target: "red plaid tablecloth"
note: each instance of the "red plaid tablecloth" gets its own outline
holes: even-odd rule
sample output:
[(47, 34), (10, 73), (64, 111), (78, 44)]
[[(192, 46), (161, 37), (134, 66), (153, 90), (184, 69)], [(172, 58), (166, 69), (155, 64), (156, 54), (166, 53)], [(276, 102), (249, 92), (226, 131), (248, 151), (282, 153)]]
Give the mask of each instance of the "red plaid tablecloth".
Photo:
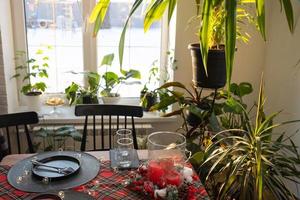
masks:
[[(122, 185), (123, 181), (129, 178), (129, 171), (120, 171), (116, 172), (110, 168), (110, 161), (105, 161), (101, 163), (101, 167), (99, 173), (95, 179), (84, 185), (72, 189), (78, 191), (88, 193), (96, 199), (107, 200), (113, 200), (120, 199), (124, 200), (139, 199), (145, 199), (145, 197), (140, 193), (130, 190)], [(26, 198), (35, 195), (32, 193), (28, 193), (20, 191), (12, 187), (7, 181), (7, 174), (10, 168), (9, 166), (0, 166), (0, 200), (17, 200)], [(195, 199), (205, 200), (209, 199), (205, 190), (203, 186), (199, 184), (200, 185), (197, 189), (197, 198)], [(94, 189), (96, 184), (98, 189)]]

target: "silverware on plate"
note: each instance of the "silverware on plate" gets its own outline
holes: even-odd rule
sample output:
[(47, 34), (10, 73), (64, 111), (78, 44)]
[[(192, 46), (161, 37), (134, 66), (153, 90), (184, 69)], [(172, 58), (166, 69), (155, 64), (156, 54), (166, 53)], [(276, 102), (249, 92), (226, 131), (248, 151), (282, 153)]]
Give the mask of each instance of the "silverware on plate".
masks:
[[(69, 174), (74, 172), (75, 170), (71, 167), (58, 167), (45, 164), (35, 160), (33, 160), (31, 161), (34, 166), (42, 166), (48, 168), (54, 169), (55, 171), (56, 172), (62, 174)], [(53, 170), (46, 169), (44, 170), (51, 171)], [(39, 168), (42, 169), (44, 168)]]

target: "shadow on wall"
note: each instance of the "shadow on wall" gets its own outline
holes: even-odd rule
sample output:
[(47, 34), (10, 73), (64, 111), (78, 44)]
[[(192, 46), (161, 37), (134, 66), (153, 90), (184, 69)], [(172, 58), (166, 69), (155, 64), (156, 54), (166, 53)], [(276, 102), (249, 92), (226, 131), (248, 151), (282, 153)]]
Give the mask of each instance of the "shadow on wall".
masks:
[(3, 53), (2, 47), (1, 32), (0, 33), (0, 114), (4, 114), (7, 113), (7, 101), (6, 94), (7, 96), (5, 84), (4, 72), (4, 68)]

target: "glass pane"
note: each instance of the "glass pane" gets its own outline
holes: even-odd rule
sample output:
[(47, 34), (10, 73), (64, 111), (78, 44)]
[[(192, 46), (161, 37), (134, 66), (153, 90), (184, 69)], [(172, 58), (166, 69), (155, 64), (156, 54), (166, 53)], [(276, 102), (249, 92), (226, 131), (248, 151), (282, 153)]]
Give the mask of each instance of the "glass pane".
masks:
[(83, 78), (66, 72), (71, 71), (79, 72), (84, 70), (83, 67), (82, 26), (81, 0), (25, 0), (26, 28), (27, 34), (28, 54), (29, 58), (34, 58), (37, 49), (38, 49), (43, 45), (48, 45), (52, 46), (52, 50), (48, 51), (49, 61), (49, 78), (45, 81), (48, 87), (47, 92), (63, 92), (66, 87), (73, 81), (83, 84)]
[[(146, 6), (142, 5), (137, 11), (133, 17), (127, 30), (123, 60), (123, 69), (127, 70), (130, 69), (135, 69), (141, 71), (142, 80), (140, 80), (143, 84), (127, 85), (123, 85), (116, 89), (123, 97), (138, 97), (142, 88), (144, 83), (147, 81), (150, 67), (155, 60), (160, 60), (161, 38), (161, 24), (159, 23), (154, 24), (148, 32), (144, 34), (143, 23), (143, 13)], [(114, 53), (115, 55), (114, 61), (112, 67), (107, 70), (110, 70), (119, 73), (119, 65), (118, 48), (120, 36), (125, 22), (134, 0), (111, 0), (111, 4), (108, 11), (104, 24), (98, 35), (97, 41), (98, 59), (98, 65), (100, 65), (104, 55)], [(97, 69), (100, 73), (104, 73), (106, 69), (101, 68)]]

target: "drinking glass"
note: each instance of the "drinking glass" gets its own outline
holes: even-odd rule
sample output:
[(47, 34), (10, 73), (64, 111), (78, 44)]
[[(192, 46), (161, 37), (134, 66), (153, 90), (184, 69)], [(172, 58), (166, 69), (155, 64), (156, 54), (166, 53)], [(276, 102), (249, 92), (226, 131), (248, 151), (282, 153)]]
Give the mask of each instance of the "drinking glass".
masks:
[(115, 140), (115, 148), (117, 149), (116, 158), (117, 163), (120, 168), (126, 168), (130, 167), (131, 163), (132, 152), (133, 146), (133, 142), (132, 131), (129, 129), (118, 129), (120, 130), (116, 131)]
[(120, 129), (116, 131), (116, 133), (115, 137), (116, 141), (115, 143), (117, 144), (117, 140), (125, 138), (128, 138), (133, 139), (132, 135), (132, 131), (129, 129)]

